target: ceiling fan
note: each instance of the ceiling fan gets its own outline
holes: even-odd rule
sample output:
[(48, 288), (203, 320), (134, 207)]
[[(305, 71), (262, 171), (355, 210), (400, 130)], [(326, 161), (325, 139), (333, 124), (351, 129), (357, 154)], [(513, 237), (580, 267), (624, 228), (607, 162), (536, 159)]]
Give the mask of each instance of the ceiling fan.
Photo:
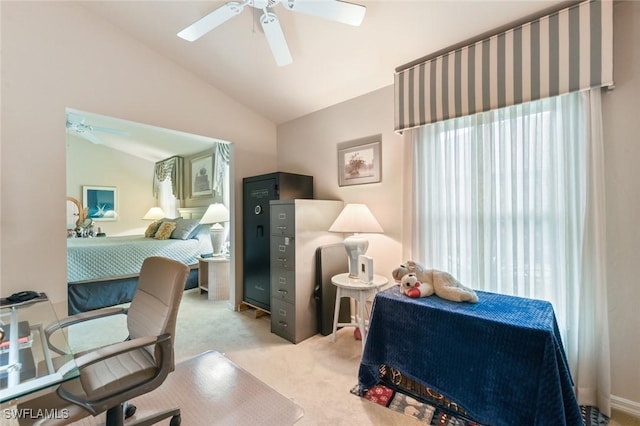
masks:
[(76, 113), (67, 112), (66, 119), (66, 128), (81, 137), (95, 144), (103, 144), (102, 140), (92, 132), (100, 132), (123, 136), (127, 136), (130, 134), (125, 131), (111, 128), (99, 127), (87, 124), (84, 116)]
[(178, 33), (179, 37), (189, 41), (195, 41), (210, 31), (242, 12), (247, 5), (263, 11), (260, 22), (267, 40), (277, 64), (282, 66), (292, 63), (292, 57), (277, 16), (271, 9), (279, 3), (287, 9), (292, 11), (319, 17), (354, 26), (359, 26), (363, 20), (366, 8), (363, 6), (339, 0), (245, 0), (240, 2), (232, 1), (227, 3), (200, 19)]

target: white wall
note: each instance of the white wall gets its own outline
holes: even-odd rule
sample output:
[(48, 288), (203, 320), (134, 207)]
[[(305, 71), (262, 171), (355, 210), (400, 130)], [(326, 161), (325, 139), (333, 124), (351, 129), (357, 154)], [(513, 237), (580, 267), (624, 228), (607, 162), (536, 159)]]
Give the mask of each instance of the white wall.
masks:
[[(138, 122), (226, 140), (233, 142), (236, 162), (233, 169), (236, 198), (241, 200), (241, 177), (276, 170), (276, 132), (275, 125), (179, 67), (124, 34), (117, 28), (93, 16), (78, 2), (0, 2), (2, 49), (1, 161), (0, 212), (1, 227), (0, 264), (0, 293), (5, 294), (27, 288), (43, 290), (66, 311), (66, 236), (64, 231), (66, 188), (65, 106)], [(236, 252), (241, 254), (241, 209), (235, 209)], [(241, 263), (236, 263), (236, 288), (241, 289)], [(41, 205), (50, 206), (47, 215), (42, 214)], [(231, 298), (239, 301), (241, 290)], [(33, 256), (44, 252), (47, 256)]]
[[(374, 272), (388, 277), (391, 281), (391, 271), (404, 261), (402, 248), (403, 206), (403, 170), (405, 145), (401, 136), (394, 133), (393, 88), (388, 87), (278, 126), (278, 169), (282, 171), (312, 175), (314, 179), (314, 196), (318, 199), (342, 200), (346, 203), (366, 203), (384, 230), (384, 234), (368, 234), (370, 244), (367, 254), (374, 258)], [(338, 187), (338, 165), (337, 144), (381, 134), (382, 181), (377, 183)]]
[[(376, 272), (388, 274), (402, 258), (411, 256), (410, 192), (410, 156), (409, 142), (393, 133), (393, 87), (388, 87), (290, 122), (278, 127), (278, 167), (283, 170), (310, 174), (315, 177), (317, 198), (341, 199), (347, 202), (365, 202), (369, 205), (385, 230), (384, 238), (371, 238), (370, 250), (375, 260)], [(640, 291), (638, 262), (640, 258), (640, 227), (637, 215), (640, 210), (640, 192), (637, 188), (640, 177), (640, 144), (638, 140), (640, 133), (640, 48), (640, 2), (617, 2), (614, 8), (614, 74), (616, 89), (603, 97), (607, 207), (607, 237), (608, 297), (610, 320), (612, 389), (614, 407), (640, 416), (640, 317), (637, 313)], [(378, 133), (383, 133), (383, 183), (339, 188), (337, 182), (337, 164), (336, 143)]]

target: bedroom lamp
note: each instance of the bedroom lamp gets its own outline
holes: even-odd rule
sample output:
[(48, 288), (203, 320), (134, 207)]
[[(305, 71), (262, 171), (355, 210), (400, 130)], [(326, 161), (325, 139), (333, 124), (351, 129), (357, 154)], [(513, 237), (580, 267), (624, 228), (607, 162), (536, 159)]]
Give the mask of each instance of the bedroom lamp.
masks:
[(164, 212), (160, 207), (153, 207), (148, 210), (148, 212), (143, 216), (142, 220), (157, 220), (161, 219), (165, 217), (165, 213)]
[(341, 212), (329, 229), (330, 232), (353, 233), (354, 235), (347, 237), (344, 241), (345, 249), (349, 259), (349, 278), (358, 278), (358, 257), (366, 253), (369, 243), (367, 239), (359, 234), (362, 233), (380, 233), (384, 232), (382, 228), (366, 205), (364, 204), (346, 204)]
[(222, 249), (226, 236), (226, 229), (219, 222), (229, 222), (229, 211), (222, 203), (214, 203), (208, 207), (200, 222), (202, 224), (212, 224), (210, 231), (210, 233), (213, 251), (213, 256), (219, 256), (223, 254)]

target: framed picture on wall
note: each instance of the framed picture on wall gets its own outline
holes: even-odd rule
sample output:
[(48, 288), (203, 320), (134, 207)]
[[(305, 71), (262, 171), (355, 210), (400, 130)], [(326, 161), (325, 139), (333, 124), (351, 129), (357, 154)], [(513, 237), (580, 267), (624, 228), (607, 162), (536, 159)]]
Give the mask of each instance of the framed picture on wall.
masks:
[(190, 173), (191, 177), (190, 190), (191, 198), (206, 196), (213, 196), (213, 177), (214, 173), (213, 166), (213, 155), (207, 155), (191, 159), (190, 164)]
[(118, 216), (118, 208), (117, 187), (89, 186), (83, 186), (83, 207), (86, 208), (87, 213), (86, 217), (96, 221), (116, 221)]
[(343, 186), (381, 182), (381, 163), (380, 152), (381, 140), (372, 141), (369, 139), (338, 144), (338, 176), (339, 186)]

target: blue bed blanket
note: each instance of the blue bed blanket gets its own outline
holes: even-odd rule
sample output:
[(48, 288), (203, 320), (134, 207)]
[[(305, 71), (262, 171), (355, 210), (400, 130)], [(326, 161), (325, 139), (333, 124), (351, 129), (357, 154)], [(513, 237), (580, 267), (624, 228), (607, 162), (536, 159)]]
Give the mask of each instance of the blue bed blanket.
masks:
[(369, 331), (359, 370), (359, 384), (362, 393), (380, 381), (379, 369), (382, 364), (395, 368), (412, 379), (439, 392), (460, 405), (478, 422), (488, 425), (583, 425), (552, 304), (544, 301), (477, 291), (480, 301), (476, 304), (450, 302), (434, 296), (416, 299), (412, 299), (400, 293), (398, 285), (377, 294), (373, 305)]

